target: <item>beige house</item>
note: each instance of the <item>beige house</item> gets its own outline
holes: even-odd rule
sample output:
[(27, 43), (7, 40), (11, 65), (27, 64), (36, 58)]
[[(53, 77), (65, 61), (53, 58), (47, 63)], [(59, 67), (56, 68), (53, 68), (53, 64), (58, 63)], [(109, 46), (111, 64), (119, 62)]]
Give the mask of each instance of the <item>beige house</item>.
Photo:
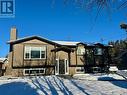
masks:
[[(30, 75), (52, 75), (50, 74), (59, 75), (72, 75), (76, 73), (84, 73), (84, 66), (89, 62), (85, 59), (84, 54), (88, 52), (86, 45), (82, 43), (76, 42), (59, 41), (55, 41), (47, 39), (42, 37), (36, 36), (27, 37), (23, 38), (17, 38), (17, 32), (16, 28), (12, 27), (11, 30), (10, 41), (8, 41), (9, 46), (10, 44), (10, 49), (8, 57), (9, 61), (9, 63), (6, 69), (5, 75), (19, 76)], [(92, 47), (91, 45), (90, 48)], [(99, 62), (98, 60), (97, 63)]]
[[(81, 59), (83, 58), (83, 54), (85, 51), (84, 47), (80, 45), (81, 51), (80, 53), (79, 51), (77, 55), (77, 46), (76, 48), (78, 42), (72, 42), (60, 41), (56, 41), (48, 40), (48, 39), (37, 36), (34, 36), (22, 38), (17, 38), (17, 32), (16, 28), (12, 27), (11, 30), (10, 41), (8, 41), (8, 44), (10, 44), (10, 49), (8, 57), (9, 61), (9, 63), (6, 69), (6, 75), (19, 76), (27, 75), (42, 74), (46, 75), (55, 74), (55, 75), (62, 74), (72, 74), (76, 73), (76, 67), (78, 67), (77, 73), (80, 72), (80, 71), (84, 65), (83, 61)], [(82, 72), (82, 69), (81, 71)]]

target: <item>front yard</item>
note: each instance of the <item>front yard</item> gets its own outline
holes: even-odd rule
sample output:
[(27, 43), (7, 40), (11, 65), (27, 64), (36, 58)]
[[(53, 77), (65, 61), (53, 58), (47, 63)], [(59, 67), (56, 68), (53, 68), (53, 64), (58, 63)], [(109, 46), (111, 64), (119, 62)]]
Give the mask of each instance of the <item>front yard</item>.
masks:
[[(80, 79), (80, 78), (84, 75), (78, 76), (77, 76), (74, 78), (70, 79), (66, 79), (54, 75), (50, 76), (44, 76), (30, 77), (18, 78), (14, 79), (0, 78), (0, 95), (127, 95), (127, 81), (125, 80), (113, 80), (103, 81), (95, 80), (93, 77), (93, 81), (91, 77), (91, 80), (89, 80), (84, 78)], [(103, 76), (102, 79), (105, 79)], [(90, 75), (92, 76), (94, 77), (94, 75)], [(100, 79), (102, 78), (100, 77), (99, 77)]]

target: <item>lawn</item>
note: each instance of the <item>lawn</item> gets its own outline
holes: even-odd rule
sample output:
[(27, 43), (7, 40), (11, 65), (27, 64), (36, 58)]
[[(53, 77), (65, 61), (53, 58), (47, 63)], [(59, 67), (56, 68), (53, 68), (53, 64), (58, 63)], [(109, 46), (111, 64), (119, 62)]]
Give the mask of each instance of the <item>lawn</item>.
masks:
[[(70, 79), (66, 79), (53, 75), (51, 76), (44, 76), (30, 77), (16, 78), (14, 79), (0, 78), (0, 95), (127, 95), (127, 81), (125, 80), (110, 80), (106, 81), (98, 80), (89, 80), (84, 78), (80, 79), (78, 79), (79, 76), (75, 78)], [(80, 77), (82, 76), (85, 77), (82, 74)], [(104, 78), (103, 76), (102, 80)]]

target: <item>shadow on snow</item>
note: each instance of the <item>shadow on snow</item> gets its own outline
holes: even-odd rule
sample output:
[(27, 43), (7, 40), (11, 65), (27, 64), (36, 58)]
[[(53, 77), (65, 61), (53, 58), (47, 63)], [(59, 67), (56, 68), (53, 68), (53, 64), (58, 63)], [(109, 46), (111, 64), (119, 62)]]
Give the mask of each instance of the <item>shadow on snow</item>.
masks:
[(85, 89), (77, 84), (77, 83), (72, 80), (71, 79), (71, 83), (84, 93), (84, 94), (89, 95), (91, 94), (88, 94), (86, 91), (85, 93)]
[[(30, 79), (32, 82), (35, 87), (36, 85), (36, 89), (31, 87), (30, 84), (29, 84), (26, 82), (13, 82), (0, 85), (0, 95), (38, 95), (37, 90), (41, 90), (42, 91), (44, 95), (49, 95), (49, 91), (52, 95), (58, 95), (58, 91), (59, 91), (65, 95), (73, 95), (73, 93), (69, 90), (72, 90), (68, 88), (66, 83), (65, 82), (65, 81), (63, 82), (62, 78), (56, 77), (57, 76), (53, 76), (51, 77), (40, 77), (30, 78)], [(97, 80), (101, 80), (107, 79), (111, 80), (115, 80), (113, 81), (108, 81), (115, 85), (120, 87), (123, 88), (127, 89), (127, 81), (120, 81), (109, 78), (105, 77), (107, 78), (101, 78)], [(74, 87), (78, 88), (78, 90), (82, 92), (86, 95), (90, 95), (84, 90), (86, 90), (85, 87), (82, 86), (75, 81), (73, 80), (67, 80), (67, 82), (68, 82), (70, 86), (71, 84), (73, 88)]]
[(10, 82), (12, 83), (8, 83), (1, 85), (0, 86), (0, 95), (38, 95), (37, 91), (35, 89), (31, 88), (31, 86), (26, 82)]
[(104, 81), (108, 81), (116, 86), (127, 89), (127, 81), (125, 80), (118, 80), (111, 77), (102, 77), (97, 80)]

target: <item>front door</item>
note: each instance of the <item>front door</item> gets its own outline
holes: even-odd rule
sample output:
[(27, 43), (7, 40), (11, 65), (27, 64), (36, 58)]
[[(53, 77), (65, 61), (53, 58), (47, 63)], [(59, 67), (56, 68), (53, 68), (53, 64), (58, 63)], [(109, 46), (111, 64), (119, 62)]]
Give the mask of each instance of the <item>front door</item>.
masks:
[(68, 69), (68, 60), (66, 59), (56, 59), (56, 63), (55, 72), (56, 75), (61, 74), (68, 74), (69, 70)]
[(59, 74), (65, 74), (65, 63), (64, 59), (60, 60), (59, 61)]

